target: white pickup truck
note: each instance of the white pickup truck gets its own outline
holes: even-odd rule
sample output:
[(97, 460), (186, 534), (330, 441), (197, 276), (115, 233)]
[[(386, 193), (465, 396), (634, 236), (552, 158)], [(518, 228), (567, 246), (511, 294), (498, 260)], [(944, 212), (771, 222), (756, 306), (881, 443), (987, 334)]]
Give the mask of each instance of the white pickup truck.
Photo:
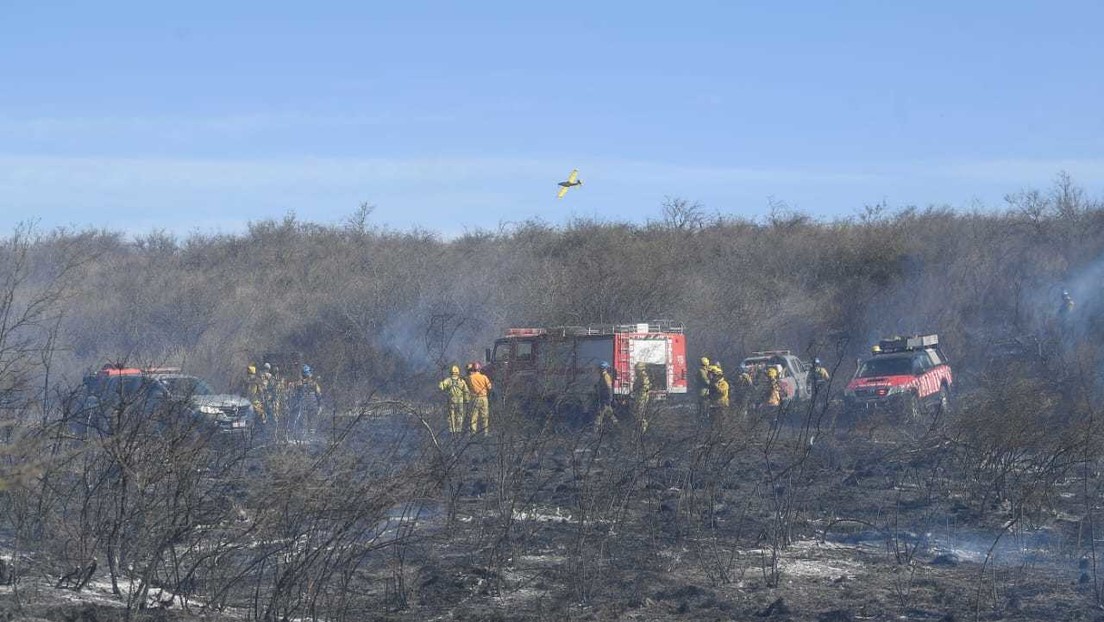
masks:
[(788, 350), (755, 351), (741, 362), (741, 367), (745, 369), (751, 374), (753, 381), (758, 388), (765, 379), (766, 369), (771, 366), (776, 366), (780, 367), (781, 398), (783, 403), (808, 400), (811, 396), (808, 381), (809, 367), (802, 361)]

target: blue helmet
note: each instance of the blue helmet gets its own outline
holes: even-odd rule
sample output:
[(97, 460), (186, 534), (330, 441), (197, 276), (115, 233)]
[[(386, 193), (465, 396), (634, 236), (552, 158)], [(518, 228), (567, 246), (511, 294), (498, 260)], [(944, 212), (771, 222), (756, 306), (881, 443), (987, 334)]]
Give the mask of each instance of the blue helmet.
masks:
[(302, 374), (304, 377), (308, 377), (312, 376), (312, 368), (308, 365), (304, 364), (302, 367)]
[(605, 361), (602, 361), (599, 366), (602, 369), (608, 369), (610, 366), (609, 362)]

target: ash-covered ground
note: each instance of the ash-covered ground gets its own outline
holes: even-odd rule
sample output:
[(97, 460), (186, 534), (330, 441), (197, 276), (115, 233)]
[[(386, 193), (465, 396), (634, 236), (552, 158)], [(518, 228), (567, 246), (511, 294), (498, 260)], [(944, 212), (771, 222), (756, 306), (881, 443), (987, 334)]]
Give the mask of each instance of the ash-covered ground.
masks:
[(971, 428), (969, 408), (908, 424), (888, 414), (833, 424), (830, 410), (759, 414), (713, 426), (689, 406), (657, 406), (644, 435), (627, 417), (601, 431), (550, 414), (497, 412), (490, 437), (441, 433), (443, 416), (431, 409), (390, 408), (334, 418), (307, 441), (284, 443), (261, 438), (216, 452), (239, 455), (234, 469), (204, 468), (202, 487), (217, 497), (172, 538), (133, 542), (117, 570), (117, 596), (104, 561), (80, 591), (56, 587), (64, 566), (47, 562), (45, 551), (20, 551), (11, 537), (7, 560), (19, 573), (15, 585), (4, 588), (3, 602), (8, 619), (109, 620), (128, 619), (471, 619), (1100, 620), (1096, 524), (1100, 513), (1100, 475), (1095, 462), (1082, 459), (1079, 445), (986, 446)]

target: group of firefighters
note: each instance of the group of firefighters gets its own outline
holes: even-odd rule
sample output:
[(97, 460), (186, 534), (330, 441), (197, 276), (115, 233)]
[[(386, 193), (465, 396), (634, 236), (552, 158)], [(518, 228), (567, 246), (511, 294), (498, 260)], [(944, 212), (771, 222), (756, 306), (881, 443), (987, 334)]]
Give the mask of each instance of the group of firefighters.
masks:
[[(635, 364), (630, 393), (632, 399), (631, 406), (632, 414), (641, 432), (646, 432), (648, 427), (647, 413), (652, 385), (645, 363), (639, 362)], [(614, 424), (618, 422), (614, 409), (614, 377), (609, 363), (604, 361), (599, 364), (599, 372), (596, 393), (598, 401), (597, 408), (596, 429), (600, 429), (608, 417)]]
[(322, 398), (321, 386), (310, 365), (305, 364), (301, 366), (298, 377), (286, 378), (282, 375), (280, 369), (266, 362), (260, 368), (253, 362), (246, 367), (246, 393), (262, 424), (286, 428), (292, 421), (312, 427), (321, 410)]
[[(468, 428), (472, 434), (489, 434), (489, 397), (494, 384), (484, 372), (480, 363), (473, 362), (466, 365), (466, 375), (462, 375), (459, 365), (451, 365), (449, 376), (440, 381), (437, 388), (446, 396), (446, 417), (450, 433), (458, 434), (463, 432), (465, 419), (469, 420)], [(602, 362), (599, 366), (599, 377), (596, 389), (598, 401), (596, 426), (601, 427), (606, 419), (617, 420), (614, 410), (614, 381), (609, 362)], [(648, 425), (646, 413), (652, 384), (643, 363), (638, 363), (635, 369), (631, 393), (633, 413), (641, 430), (646, 432)]]
[[(715, 425), (721, 425), (731, 414), (744, 418), (753, 407), (780, 407), (783, 397), (779, 365), (770, 365), (760, 368), (742, 365), (733, 388), (725, 377), (722, 366), (702, 356), (697, 376), (700, 411)], [(462, 375), (459, 365), (451, 365), (449, 376), (438, 382), (438, 389), (446, 396), (446, 415), (449, 431), (454, 434), (462, 433), (468, 418), (470, 433), (489, 435), (489, 395), (494, 385), (477, 361), (466, 365), (466, 375)], [(600, 430), (606, 421), (618, 422), (615, 410), (614, 373), (608, 361), (599, 363), (595, 391), (597, 400), (595, 428)], [(652, 384), (646, 365), (640, 361), (634, 367), (630, 393), (632, 415), (641, 433), (648, 430), (648, 409)], [(813, 360), (808, 376), (810, 394), (815, 400), (829, 382), (829, 373), (818, 358)]]
[[(702, 357), (696, 378), (698, 390), (700, 412), (716, 425), (720, 425), (730, 414), (742, 418), (754, 407), (777, 407), (781, 405), (783, 397), (781, 378), (783, 373), (781, 365), (750, 366), (745, 364), (741, 366), (735, 382), (734, 390), (725, 377), (721, 366), (707, 357)], [(815, 401), (831, 378), (819, 358), (814, 358), (807, 379), (810, 394)]]
[(466, 366), (467, 375), (462, 377), (459, 365), (451, 365), (449, 376), (438, 383), (438, 389), (447, 395), (447, 420), (450, 433), (457, 434), (463, 432), (465, 416), (470, 418), (470, 430), (472, 434), (489, 435), (489, 394), (493, 387), (491, 380), (483, 371), (481, 363), (473, 362)]

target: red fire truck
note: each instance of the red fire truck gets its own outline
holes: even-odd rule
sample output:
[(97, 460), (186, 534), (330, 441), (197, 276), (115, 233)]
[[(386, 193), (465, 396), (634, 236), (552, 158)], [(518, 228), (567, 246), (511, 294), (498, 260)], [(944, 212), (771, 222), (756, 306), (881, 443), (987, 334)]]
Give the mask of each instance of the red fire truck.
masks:
[(687, 366), (684, 328), (667, 321), (654, 321), (647, 323), (606, 326), (527, 328), (510, 328), (486, 353), (488, 368), (496, 385), (496, 392), (508, 399), (540, 400), (564, 407), (592, 411), (595, 404), (599, 365), (604, 362), (609, 363), (614, 379), (614, 399), (623, 402), (629, 398), (637, 363), (643, 363), (651, 383), (653, 400), (687, 394)]

